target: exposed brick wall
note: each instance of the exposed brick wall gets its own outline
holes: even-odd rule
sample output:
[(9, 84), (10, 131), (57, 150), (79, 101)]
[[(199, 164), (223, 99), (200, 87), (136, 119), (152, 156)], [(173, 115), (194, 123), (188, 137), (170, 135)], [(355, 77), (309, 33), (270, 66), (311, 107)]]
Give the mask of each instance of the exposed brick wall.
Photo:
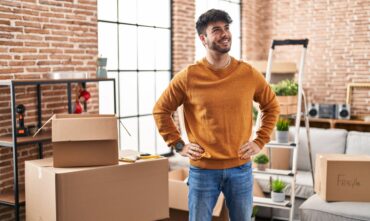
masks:
[[(264, 1), (252, 0), (243, 0), (243, 25), (242, 35), (243, 39), (243, 58), (253, 60), (267, 59), (269, 47), (272, 39), (297, 38), (310, 38), (305, 67), (304, 87), (308, 93), (310, 102), (323, 103), (346, 103), (346, 87), (349, 82), (365, 82), (370, 83), (370, 65), (369, 61), (370, 45), (369, 35), (370, 31), (369, 20), (370, 2), (365, 0), (343, 1), (292, 1), (288, 0), (276, 1), (268, 0)], [(370, 93), (368, 89), (359, 89), (354, 91), (352, 106), (352, 114), (358, 115), (365, 114), (370, 115)], [(288, 47), (276, 49), (275, 58), (279, 60), (291, 60), (299, 64), (300, 50), (296, 48)]]
[[(0, 7), (0, 80), (9, 79), (33, 78), (31, 79), (46, 78), (48, 73), (55, 72), (86, 72), (91, 77), (95, 77), (97, 54), (98, 56), (97, 33), (97, 0), (24, 0), (20, 1), (6, 0), (1, 0)], [(67, 113), (67, 100), (66, 87), (62, 85), (41, 85), (42, 98), (43, 122), (54, 113)], [(34, 86), (20, 87), (16, 89), (17, 104), (23, 103), (27, 108), (25, 120), (26, 125), (35, 124), (37, 118), (36, 105), (36, 91)], [(0, 193), (13, 188), (12, 157), (12, 152), (10, 148), (0, 148)], [(0, 135), (11, 134), (11, 123), (9, 87), (0, 87)], [(19, 160), (19, 179), (20, 187), (24, 188), (24, 161), (37, 158), (37, 147), (33, 145), (20, 147), (18, 152)], [(98, 93), (96, 84), (88, 84), (88, 89), (93, 97), (88, 102), (88, 112), (98, 112)], [(6, 207), (0, 206), (0, 220), (13, 220), (13, 210)], [(52, 152), (50, 144), (44, 144), (44, 156), (50, 156)]]
[(194, 0), (189, 1), (187, 0), (173, 0), (173, 15), (172, 26), (173, 32), (172, 46), (173, 68), (173, 75), (188, 65), (194, 63), (195, 53), (195, 43), (194, 39), (195, 33), (195, 4)]

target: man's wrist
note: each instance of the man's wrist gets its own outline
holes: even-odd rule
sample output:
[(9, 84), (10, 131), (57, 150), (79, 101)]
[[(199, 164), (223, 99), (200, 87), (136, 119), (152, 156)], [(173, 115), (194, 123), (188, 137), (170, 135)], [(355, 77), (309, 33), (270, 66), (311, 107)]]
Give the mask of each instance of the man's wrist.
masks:
[(178, 153), (182, 151), (185, 145), (184, 141), (180, 140), (177, 141), (171, 145), (172, 150), (173, 149)]

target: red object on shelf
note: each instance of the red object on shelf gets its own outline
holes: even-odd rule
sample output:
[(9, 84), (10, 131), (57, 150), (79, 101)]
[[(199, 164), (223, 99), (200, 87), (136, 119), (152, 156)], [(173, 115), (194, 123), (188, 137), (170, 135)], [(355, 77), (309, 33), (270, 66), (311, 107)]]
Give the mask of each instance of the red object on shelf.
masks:
[(74, 111), (74, 113), (78, 114), (82, 113), (83, 109), (81, 103), (78, 101), (76, 101)]
[(81, 102), (85, 102), (89, 100), (91, 96), (91, 94), (86, 90), (81, 90), (79, 96)]

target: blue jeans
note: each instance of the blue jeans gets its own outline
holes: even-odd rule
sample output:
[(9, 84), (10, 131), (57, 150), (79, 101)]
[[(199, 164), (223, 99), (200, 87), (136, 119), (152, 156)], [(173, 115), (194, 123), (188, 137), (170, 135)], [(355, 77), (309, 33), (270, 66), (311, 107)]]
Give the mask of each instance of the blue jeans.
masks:
[(252, 173), (251, 164), (250, 162), (238, 167), (226, 169), (215, 170), (196, 168), (198, 167), (191, 166), (188, 180), (189, 188), (189, 200), (188, 204), (189, 210), (189, 221), (212, 221), (212, 212), (221, 191), (224, 195), (226, 200), (226, 204), (229, 210), (229, 216), (231, 221), (250, 221), (252, 212), (253, 200), (253, 178)]

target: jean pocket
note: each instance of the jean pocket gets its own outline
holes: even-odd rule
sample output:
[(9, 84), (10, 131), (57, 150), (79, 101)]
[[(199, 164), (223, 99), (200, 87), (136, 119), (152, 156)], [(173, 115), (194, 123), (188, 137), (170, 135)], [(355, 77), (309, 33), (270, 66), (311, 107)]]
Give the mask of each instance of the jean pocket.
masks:
[(246, 163), (242, 165), (239, 166), (239, 168), (243, 170), (247, 170), (251, 169), (252, 165), (252, 164), (253, 163), (249, 162), (247, 163)]

